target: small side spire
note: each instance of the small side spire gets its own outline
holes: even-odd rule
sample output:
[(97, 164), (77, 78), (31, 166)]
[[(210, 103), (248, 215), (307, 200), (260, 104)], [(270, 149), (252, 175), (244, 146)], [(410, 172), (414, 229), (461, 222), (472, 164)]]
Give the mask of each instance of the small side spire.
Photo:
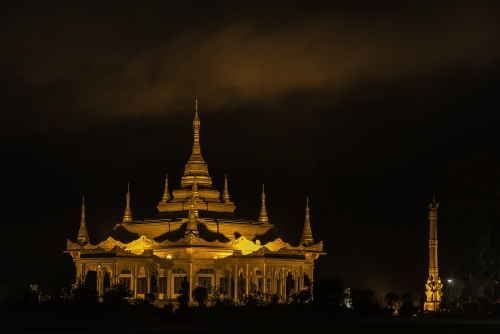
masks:
[(123, 218), (123, 222), (130, 222), (133, 220), (132, 213), (130, 207), (130, 187), (128, 183), (128, 186), (126, 198), (126, 206)]
[(164, 203), (170, 202), (171, 198), (168, 188), (168, 174), (166, 174), (165, 185), (165, 189), (162, 198), (161, 202)]
[(89, 242), (88, 232), (87, 231), (86, 226), (85, 209), (84, 200), (84, 196), (82, 200), (81, 215), (81, 219), (80, 228), (78, 233), (77, 242), (80, 245), (82, 245)]
[(265, 204), (265, 192), (264, 183), (262, 187), (261, 204), (261, 209), (259, 219), (258, 217), (259, 222), (267, 223), (268, 222), (268, 218), (266, 209)]
[(311, 246), (314, 242), (312, 234), (312, 232), (310, 224), (310, 219), (308, 202), (309, 202), (308, 198), (307, 196), (306, 201), (305, 220), (303, 232), (301, 240), (301, 245), (306, 246)]
[(230, 202), (229, 194), (228, 191), (227, 178), (227, 174), (225, 174), (224, 187), (223, 193), (222, 196), (222, 202)]

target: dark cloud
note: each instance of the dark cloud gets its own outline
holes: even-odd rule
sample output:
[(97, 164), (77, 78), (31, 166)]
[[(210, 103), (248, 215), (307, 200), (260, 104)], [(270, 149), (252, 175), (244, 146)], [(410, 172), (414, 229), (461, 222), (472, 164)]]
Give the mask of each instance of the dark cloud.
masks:
[[(373, 86), (412, 79), (423, 85), (455, 71), (478, 72), (497, 64), (500, 51), (498, 44), (499, 31), (494, 9), (481, 2), (454, 2), (424, 10), (416, 5), (386, 7), (386, 11), (377, 14), (351, 8), (341, 8), (322, 12), (306, 8), (301, 15), (291, 9), (287, 18), (277, 18), (274, 25), (254, 8), (243, 14), (234, 8), (200, 8), (208, 11), (204, 20), (196, 21), (200, 11), (193, 4), (176, 9), (182, 17), (162, 5), (146, 9), (131, 5), (113, 12), (109, 7), (91, 10), (96, 3), (59, 6), (37, 6), (36, 11), (18, 11), (3, 24), (5, 52), (2, 69), (21, 82), (33, 105), (30, 111), (52, 117), (87, 122), (102, 119), (171, 113), (192, 108), (194, 98), (198, 98), (204, 110), (239, 109), (247, 104), (258, 103), (270, 110), (278, 109), (285, 97), (297, 91), (322, 91), (321, 103), (310, 102), (310, 109), (333, 106), (353, 98), (360, 83), (369, 82)], [(193, 17), (180, 24), (190, 10), (197, 12)], [(226, 18), (238, 11), (238, 20)]]

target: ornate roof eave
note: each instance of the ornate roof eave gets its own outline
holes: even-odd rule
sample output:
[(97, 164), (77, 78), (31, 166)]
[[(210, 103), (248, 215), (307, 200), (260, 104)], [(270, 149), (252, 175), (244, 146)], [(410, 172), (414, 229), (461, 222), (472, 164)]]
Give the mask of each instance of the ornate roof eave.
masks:
[(286, 248), (282, 248), (276, 251), (270, 251), (267, 247), (263, 246), (261, 248), (253, 252), (247, 254), (243, 254), (240, 252), (236, 251), (228, 258), (243, 258), (241, 257), (248, 258), (284, 258), (305, 259), (306, 257), (306, 249), (298, 250), (291, 250)]
[[(244, 255), (262, 249), (262, 246), (255, 243), (242, 236), (235, 240), (227, 242), (221, 242), (217, 240), (213, 241), (208, 241), (191, 233), (176, 241), (165, 240), (160, 243), (144, 235), (137, 239), (127, 244), (125, 244), (110, 237), (97, 245), (86, 244), (82, 246), (67, 239), (67, 251), (87, 251), (100, 248), (106, 251), (110, 251), (116, 246), (127, 251), (171, 247), (194, 246), (219, 247), (224, 247), (228, 249), (244, 250)], [(276, 252), (285, 249), (290, 251), (323, 252), (323, 241), (308, 247), (303, 246), (293, 247), (279, 238), (264, 245), (266, 249), (272, 252)]]
[[(77, 251), (80, 253), (80, 257), (87, 257), (86, 255), (90, 255), (89, 257), (92, 257), (92, 255), (99, 255), (99, 257), (151, 257), (152, 253), (135, 254), (128, 250), (124, 249), (117, 244), (115, 244), (112, 248), (108, 249), (100, 246), (104, 243), (100, 243), (99, 245), (89, 245), (91, 247), (85, 247), (87, 245), (81, 246), (68, 240), (67, 241), (67, 251), (65, 252)], [(109, 241), (109, 239), (105, 241)]]

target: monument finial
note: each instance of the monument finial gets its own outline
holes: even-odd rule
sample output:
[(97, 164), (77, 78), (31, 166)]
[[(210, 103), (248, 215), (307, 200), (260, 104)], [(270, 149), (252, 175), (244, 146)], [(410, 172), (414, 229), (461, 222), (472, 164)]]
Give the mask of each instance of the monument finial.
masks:
[(305, 219), (303, 232), (300, 244), (306, 246), (311, 246), (314, 242), (311, 229), (310, 222), (309, 207), (308, 205), (309, 201), (307, 196), (306, 199)]
[(126, 202), (126, 206), (123, 218), (123, 222), (130, 222), (133, 220), (132, 213), (130, 207), (130, 187), (128, 182), (127, 189)]
[(261, 204), (261, 209), (259, 219), (258, 217), (259, 222), (267, 223), (268, 222), (268, 218), (266, 209), (265, 204), (265, 192), (264, 183), (262, 187)]
[(162, 201), (161, 202), (165, 203), (170, 202), (171, 199), (170, 194), (168, 188), (168, 174), (166, 174), (165, 185), (165, 189), (162, 197)]
[(230, 200), (228, 190), (227, 174), (225, 174), (224, 184), (224, 188), (222, 196), (222, 202), (230, 202)]
[(433, 201), (428, 206), (431, 211), (437, 211), (438, 208), (440, 204), (440, 202), (436, 202), (436, 197), (434, 192), (433, 199)]
[(84, 199), (84, 195), (82, 199), (81, 215), (81, 219), (80, 228), (78, 233), (77, 242), (80, 245), (82, 245), (89, 242), (88, 231), (87, 233), (86, 225), (85, 210)]

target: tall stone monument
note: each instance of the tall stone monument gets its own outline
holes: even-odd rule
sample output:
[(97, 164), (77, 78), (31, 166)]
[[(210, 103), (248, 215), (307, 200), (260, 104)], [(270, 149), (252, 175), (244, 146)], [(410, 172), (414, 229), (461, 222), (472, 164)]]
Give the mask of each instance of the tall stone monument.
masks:
[(426, 295), (426, 301), (424, 304), (424, 310), (429, 311), (435, 311), (439, 309), (439, 305), (441, 302), (441, 298), (443, 294), (442, 289), (443, 285), (438, 274), (438, 248), (437, 225), (437, 210), (440, 203), (436, 203), (435, 194), (432, 202), (429, 206), (430, 235), (429, 242), (429, 276), (427, 280), (425, 293)]

